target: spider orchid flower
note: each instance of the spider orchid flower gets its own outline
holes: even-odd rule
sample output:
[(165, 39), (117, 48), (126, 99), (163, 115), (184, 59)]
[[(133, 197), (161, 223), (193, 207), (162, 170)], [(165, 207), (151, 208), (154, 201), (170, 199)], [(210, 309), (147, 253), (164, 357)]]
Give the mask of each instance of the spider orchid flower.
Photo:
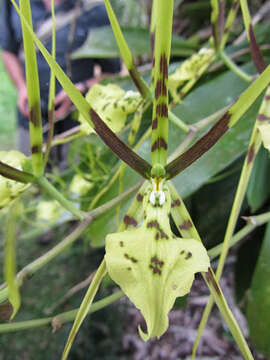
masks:
[(146, 322), (148, 333), (144, 333), (139, 326), (140, 335), (146, 341), (150, 338), (159, 337), (168, 329), (168, 314), (174, 304), (176, 298), (189, 293), (195, 273), (207, 271), (210, 264), (206, 249), (198, 240), (178, 238), (172, 233), (169, 220), (171, 205), (171, 199), (168, 187), (163, 184), (164, 180), (154, 179), (144, 194), (143, 206), (144, 210), (144, 217), (142, 225), (133, 230), (128, 230), (123, 232), (111, 234), (106, 237), (106, 252), (105, 261), (110, 276), (119, 286), (141, 312)]

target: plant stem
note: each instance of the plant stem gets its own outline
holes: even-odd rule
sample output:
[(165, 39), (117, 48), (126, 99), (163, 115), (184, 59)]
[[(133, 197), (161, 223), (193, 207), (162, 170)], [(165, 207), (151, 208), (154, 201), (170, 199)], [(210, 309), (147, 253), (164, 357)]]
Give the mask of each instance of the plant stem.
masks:
[[(65, 312), (59, 314), (51, 317), (37, 319), (25, 321), (11, 323), (5, 324), (0, 324), (0, 333), (3, 333), (19, 331), (32, 329), (52, 324), (51, 325), (55, 328), (53, 330), (55, 331), (65, 323), (70, 322), (74, 320), (78, 312), (79, 308)], [(102, 309), (116, 301), (124, 296), (122, 291), (117, 291), (117, 292), (98, 301), (92, 304), (91, 308), (89, 309), (88, 314), (90, 314)]]
[(68, 200), (50, 183), (44, 176), (37, 178), (37, 182), (43, 190), (44, 190), (49, 193), (51, 197), (59, 202), (64, 208), (70, 212), (81, 221), (83, 220), (85, 216), (83, 212), (76, 208), (72, 202)]
[[(229, 241), (229, 248), (230, 248), (236, 244), (244, 238), (249, 234), (256, 228), (270, 221), (270, 212), (268, 212), (263, 214), (246, 218), (247, 222), (247, 225), (246, 225), (233, 236)], [(208, 252), (209, 257), (212, 259), (219, 256), (220, 255), (222, 251), (223, 243), (221, 243), (210, 249)]]
[(247, 74), (240, 68), (228, 57), (224, 51), (220, 51), (219, 53), (220, 57), (228, 68), (233, 72), (239, 77), (246, 82), (251, 82), (253, 78), (253, 77)]

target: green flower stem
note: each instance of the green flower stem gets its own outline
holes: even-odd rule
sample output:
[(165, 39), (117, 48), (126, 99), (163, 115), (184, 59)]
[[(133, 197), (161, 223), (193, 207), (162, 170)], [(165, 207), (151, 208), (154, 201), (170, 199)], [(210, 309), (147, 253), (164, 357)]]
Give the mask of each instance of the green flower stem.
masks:
[[(212, 268), (209, 268), (207, 273), (201, 273), (219, 309), (231, 332), (234, 338), (237, 343), (242, 354), (246, 360), (253, 359), (252, 355), (250, 351), (238, 325), (231, 311), (228, 306), (221, 289), (216, 279)], [(177, 227), (180, 231), (182, 236), (186, 238), (192, 238), (197, 240), (201, 242), (201, 239), (183, 202), (172, 183), (169, 180), (168, 185), (171, 193), (173, 204), (174, 202), (175, 206), (171, 208), (171, 213), (175, 223)]]
[(64, 208), (70, 212), (80, 220), (82, 221), (85, 217), (84, 213), (74, 206), (74, 204), (65, 198), (45, 177), (40, 177), (36, 180), (42, 189), (49, 193), (51, 197), (58, 201)]
[[(70, 247), (87, 228), (93, 221), (97, 219), (108, 211), (114, 208), (121, 202), (136, 192), (139, 187), (142, 183), (139, 183), (129, 189), (122, 194), (116, 197), (105, 204), (87, 213), (85, 219), (78, 225), (74, 231), (73, 231), (58, 244), (46, 253), (35, 260), (22, 269), (17, 275), (17, 279), (19, 286), (23, 286), (22, 285), (24, 281), (31, 278), (36, 272), (42, 268), (59, 255), (64, 251)], [(0, 303), (4, 302), (8, 297), (8, 287), (4, 284), (0, 286)]]
[[(44, 326), (51, 325), (55, 331), (65, 323), (70, 322), (74, 320), (77, 314), (79, 309), (76, 309), (61, 313), (52, 317), (42, 318), (33, 320), (17, 322), (5, 324), (0, 324), (0, 333), (3, 333), (19, 331), (32, 329)], [(118, 291), (113, 294), (102, 299), (92, 304), (91, 308), (89, 309), (88, 314), (91, 314), (102, 309), (116, 301), (124, 296), (122, 291)]]
[(233, 0), (231, 6), (228, 16), (226, 20), (223, 34), (220, 45), (220, 50), (223, 50), (227, 42), (228, 37), (230, 33), (231, 28), (235, 20), (235, 16), (236, 18), (238, 8), (239, 0)]
[(253, 78), (253, 77), (247, 74), (242, 70), (228, 57), (224, 51), (220, 51), (219, 54), (220, 57), (224, 62), (227, 67), (239, 77), (246, 82), (251, 82)]
[(168, 119), (173, 123), (179, 127), (183, 132), (188, 133), (190, 132), (190, 127), (185, 123), (170, 110), (168, 110)]
[[(256, 156), (258, 152), (261, 145), (261, 136), (257, 128), (260, 122), (260, 116), (264, 114), (265, 106), (267, 109), (267, 101), (265, 96), (265, 98), (262, 103), (254, 126), (249, 145), (248, 150), (241, 173), (240, 178), (238, 185), (231, 212), (226, 231), (224, 239), (223, 246), (217, 270), (216, 275), (218, 282), (221, 276), (225, 262), (229, 247), (229, 244), (231, 240), (236, 224), (247, 189), (248, 184), (251, 174)], [(204, 311), (198, 331), (195, 343), (194, 342), (193, 353), (195, 355), (199, 343), (200, 337), (203, 331), (206, 324), (213, 305), (213, 299), (214, 298), (210, 297), (209, 301)], [(270, 95), (270, 88), (269, 86), (266, 93), (266, 97), (267, 96)]]
[[(268, 212), (263, 214), (246, 218), (245, 218), (247, 221), (247, 225), (245, 226), (240, 230), (230, 239), (229, 244), (229, 248), (230, 248), (246, 237), (249, 234), (256, 228), (270, 221), (270, 212)], [(217, 257), (221, 254), (223, 246), (223, 243), (221, 243), (212, 248), (208, 251), (208, 254), (211, 259), (213, 259)]]
[[(36, 52), (33, 39), (32, 38), (28, 31), (26, 23), (22, 21), (21, 23), (22, 27), (23, 41), (24, 46), (25, 62), (26, 78), (28, 98), (29, 114), (29, 119), (30, 141), (32, 157), (33, 171), (35, 176), (42, 176), (44, 168), (42, 148), (43, 139), (42, 134), (42, 122), (40, 102), (40, 92), (38, 72), (36, 56)], [(29, 27), (33, 29), (31, 12), (30, 1), (28, 0), (20, 0), (19, 2), (21, 11)]]

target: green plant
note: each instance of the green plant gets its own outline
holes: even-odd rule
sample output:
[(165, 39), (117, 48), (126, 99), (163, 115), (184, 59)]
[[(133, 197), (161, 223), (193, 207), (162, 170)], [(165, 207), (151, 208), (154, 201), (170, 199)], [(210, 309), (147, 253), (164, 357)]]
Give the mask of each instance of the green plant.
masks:
[[(15, 277), (14, 234), (12, 225), (15, 224), (17, 211), (8, 221), (6, 244), (6, 286), (1, 289), (0, 300), (8, 299), (12, 307), (5, 306), (14, 316), (19, 307), (19, 288), (24, 281), (74, 242), (93, 221), (115, 207), (130, 195), (139, 189), (116, 233), (106, 236), (106, 254), (93, 279), (78, 312), (53, 319), (63, 321), (76, 317), (62, 357), (67, 358), (70, 348), (82, 322), (91, 309), (94, 297), (107, 272), (142, 312), (147, 324), (147, 333), (140, 332), (144, 339), (155, 336), (160, 337), (168, 327), (168, 314), (177, 296), (183, 296), (189, 292), (195, 273), (200, 271), (211, 293), (211, 297), (200, 326), (193, 353), (195, 355), (198, 342), (214, 299), (245, 359), (253, 358), (239, 327), (228, 306), (218, 283), (229, 246), (236, 241), (233, 234), (255, 158), (263, 140), (268, 147), (269, 118), (269, 88), (262, 102), (250, 140), (222, 249), (212, 249), (212, 253), (221, 255), (217, 274), (212, 270), (207, 253), (191, 217), (171, 180), (211, 149), (226, 132), (234, 127), (269, 84), (270, 66), (266, 67), (254, 35), (246, 2), (240, 1), (254, 63), (261, 74), (254, 80), (230, 60), (224, 51), (229, 31), (235, 17), (237, 1), (233, 2), (224, 27), (220, 26), (223, 22), (222, 2), (211, 1), (213, 35), (206, 47), (181, 65), (168, 80), (173, 10), (174, 1), (153, 1), (151, 29), (153, 49), (153, 63), (151, 86), (143, 79), (136, 68), (131, 54), (109, 1), (105, 3), (115, 37), (124, 62), (139, 93), (136, 97), (139, 110), (132, 124), (133, 136), (129, 140), (132, 145), (136, 137), (143, 112), (152, 105), (152, 129), (146, 131), (145, 137), (151, 135), (151, 164), (125, 144), (108, 125), (113, 109), (106, 116), (97, 104), (91, 89), (86, 101), (55, 62), (54, 55), (49, 53), (35, 35), (31, 27), (31, 13), (28, 1), (20, 1), (20, 8), (12, 1), (20, 15), (23, 27), (31, 120), (30, 132), (33, 170), (17, 168), (10, 162), (0, 162), (0, 175), (19, 183), (37, 185), (81, 223), (72, 233), (54, 248), (27, 266)], [(127, 171), (126, 164), (140, 175), (144, 181), (99, 207), (95, 207), (103, 194), (103, 190), (93, 199), (88, 212), (77, 208), (43, 173), (52, 144), (52, 135), (47, 143), (46, 156), (42, 154), (42, 133), (39, 108), (38, 85), (34, 44), (39, 48), (52, 70), (51, 84), (57, 78), (78, 109), (83, 122), (87, 122), (96, 132), (108, 147), (124, 162), (106, 186), (106, 190), (112, 187), (118, 178), (122, 189)], [(238, 76), (250, 85), (230, 107), (193, 125), (188, 125), (176, 116), (171, 109), (193, 86), (214, 61), (220, 58)], [(169, 142), (168, 125), (169, 120), (186, 134), (186, 138), (172, 159), (167, 160)], [(170, 213), (183, 238), (178, 240), (172, 232), (169, 221)], [(195, 143), (197, 133), (220, 117), (217, 123)], [(102, 301), (101, 306), (105, 306), (120, 297), (122, 292)], [(87, 154), (91, 168), (93, 161), (92, 144), (87, 144)], [(15, 324), (0, 325), (0, 332), (16, 329)], [(101, 172), (95, 175), (99, 180), (108, 170), (100, 160)], [(52, 319), (36, 320), (35, 326), (41, 326)], [(51, 112), (54, 96), (53, 85), (51, 85), (50, 100)], [(133, 102), (129, 94), (123, 94), (129, 105)], [(269, 222), (269, 214), (264, 214), (262, 222)], [(117, 93), (116, 89), (111, 93), (110, 89), (109, 99)], [(168, 90), (174, 100), (169, 104)], [(22, 328), (32, 327), (32, 324), (21, 324)], [(177, 82), (184, 85), (179, 93)], [(77, 171), (84, 173), (79, 166)], [(138, 227), (142, 218), (144, 223)], [(123, 113), (129, 113), (125, 107)], [(262, 129), (261, 121), (265, 122)]]

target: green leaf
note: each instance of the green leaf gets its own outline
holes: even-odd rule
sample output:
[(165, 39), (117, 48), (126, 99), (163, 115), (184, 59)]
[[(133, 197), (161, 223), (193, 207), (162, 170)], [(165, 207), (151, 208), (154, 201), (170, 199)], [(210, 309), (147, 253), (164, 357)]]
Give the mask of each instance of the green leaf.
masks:
[(98, 269), (92, 281), (82, 302), (78, 311), (71, 330), (66, 344), (62, 356), (62, 360), (66, 360), (70, 351), (72, 345), (82, 323), (85, 318), (90, 310), (93, 300), (99, 287), (102, 280), (106, 274), (106, 268), (104, 260), (103, 260)]
[(5, 253), (4, 264), (4, 271), (5, 279), (7, 283), (8, 287), (8, 298), (13, 308), (13, 312), (10, 319), (13, 319), (20, 307), (21, 302), (18, 283), (16, 277), (16, 249), (15, 245), (16, 237), (16, 226), (18, 211), (17, 204), (15, 201), (11, 206), (8, 213), (6, 225)]
[[(106, 58), (119, 57), (120, 53), (115, 39), (111, 27), (108, 26), (95, 29), (92, 29), (90, 34), (84, 45), (71, 54), (73, 59), (93, 57), (94, 58)], [(141, 28), (121, 27), (124, 36), (132, 52), (133, 56), (140, 56), (146, 54), (150, 54), (150, 38), (149, 29)], [(172, 41), (172, 56), (188, 56), (194, 53), (196, 46), (192, 43), (177, 36), (173, 36)]]
[(256, 212), (264, 203), (266, 201), (270, 194), (269, 180), (270, 176), (270, 163), (269, 154), (262, 146), (256, 157), (253, 170), (248, 187), (247, 193), (247, 197), (248, 203), (251, 208), (252, 213)]
[[(153, 202), (153, 197), (152, 187), (149, 187), (144, 196), (143, 204), (145, 216), (142, 225), (136, 229), (108, 235), (106, 239), (106, 251), (105, 260), (109, 274), (141, 312), (145, 319), (147, 326), (147, 334), (139, 328), (140, 335), (145, 341), (154, 337), (159, 337), (168, 329), (168, 313), (172, 308), (176, 298), (189, 293), (195, 273), (208, 270), (210, 263), (207, 253), (204, 247), (198, 240), (178, 238), (171, 231), (169, 220), (171, 201), (167, 186), (163, 186), (162, 190), (158, 191), (159, 202)], [(162, 197), (159, 193), (163, 193), (165, 198), (162, 204)]]
[(270, 356), (270, 345), (269, 341), (270, 335), (270, 298), (269, 294), (270, 282), (270, 225), (268, 224), (260, 254), (259, 259), (258, 259), (253, 277), (251, 287), (249, 294), (247, 309), (247, 317), (250, 333), (251, 340), (258, 350), (265, 354), (268, 359)]

